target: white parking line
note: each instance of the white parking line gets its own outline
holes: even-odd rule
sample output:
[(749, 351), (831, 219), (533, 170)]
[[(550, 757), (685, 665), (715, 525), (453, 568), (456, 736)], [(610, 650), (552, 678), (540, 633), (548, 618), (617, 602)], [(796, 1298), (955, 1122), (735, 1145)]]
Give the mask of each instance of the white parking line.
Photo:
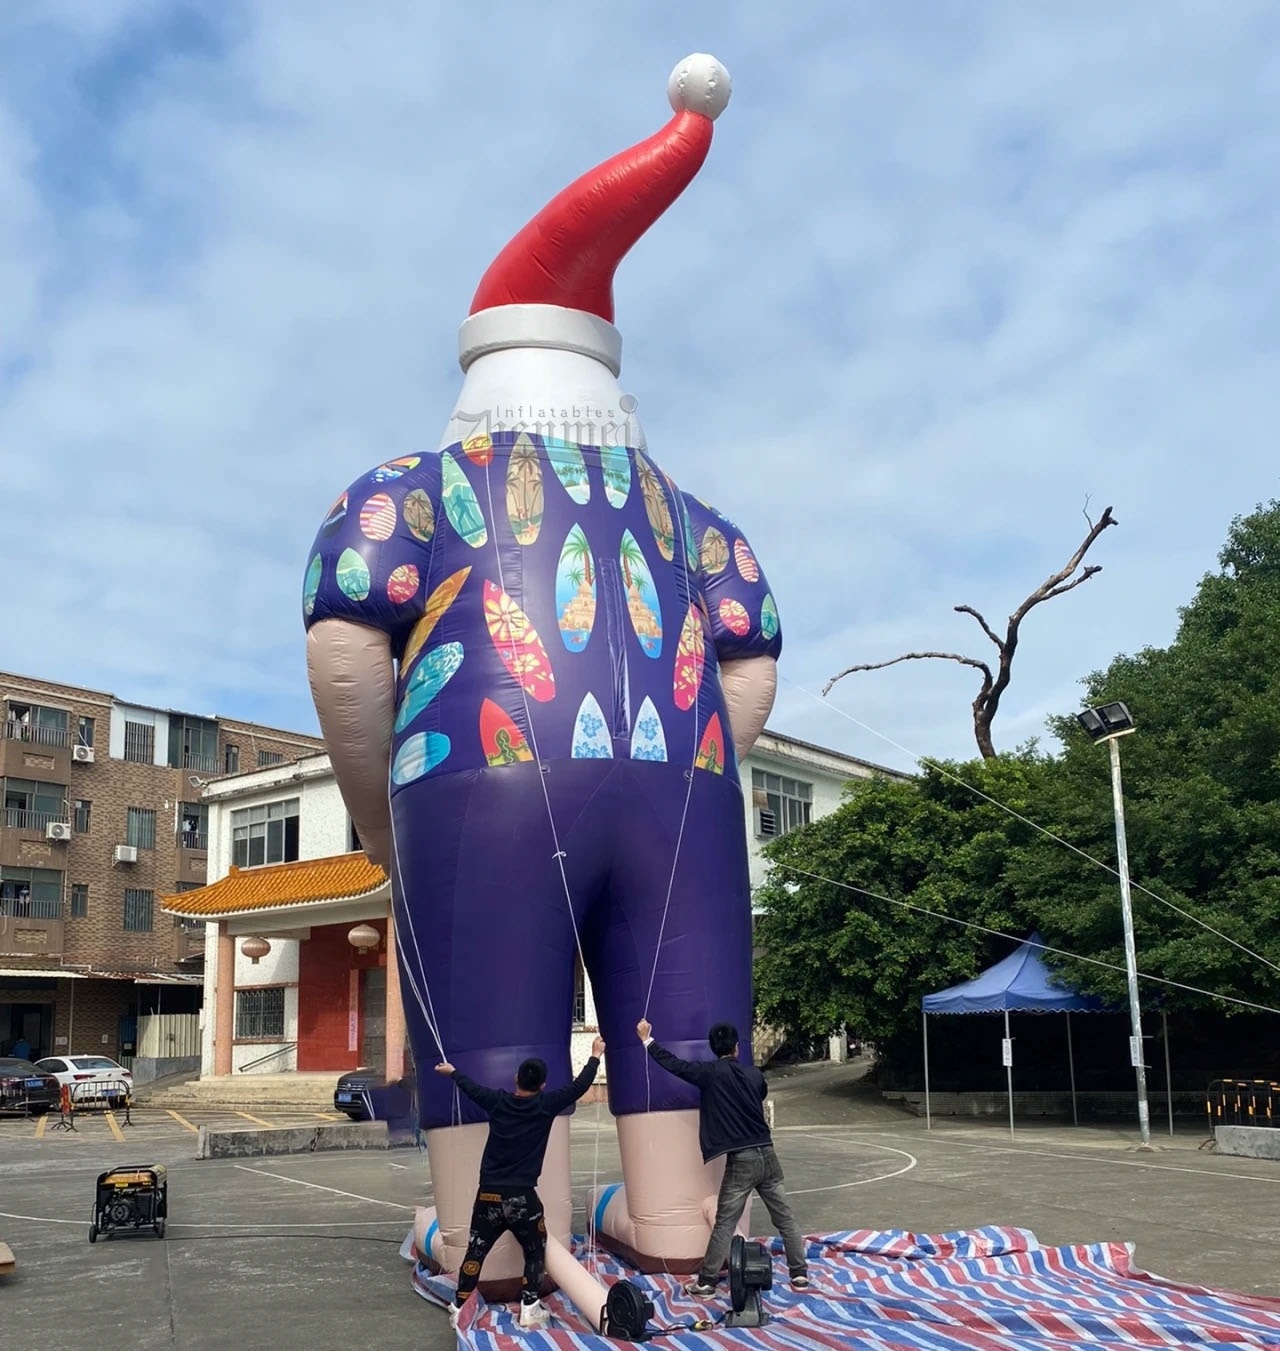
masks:
[[(264, 1230), (327, 1229), (325, 1228), (346, 1229), (368, 1227), (403, 1226), (405, 1222), (402, 1218), (389, 1218), (379, 1221), (306, 1222), (238, 1223), (204, 1223), (168, 1222), (167, 1232), (190, 1229), (213, 1230), (233, 1230), (243, 1234), (251, 1234)], [(219, 1236), (235, 1238), (236, 1232)]]
[(19, 1220), (37, 1223), (47, 1223), (73, 1225), (83, 1227), (87, 1225), (87, 1220), (69, 1220), (40, 1216), (35, 1216), (5, 1212), (0, 1212), (0, 1218)]
[(1135, 1160), (1100, 1157), (1096, 1155), (1079, 1153), (1061, 1153), (1008, 1146), (985, 1145), (979, 1142), (950, 1139), (932, 1138), (924, 1142), (944, 1146), (951, 1145), (980, 1150), (990, 1153), (1019, 1154), (1076, 1162), (1089, 1162), (1157, 1171), (1170, 1171), (1200, 1175), (1215, 1178), (1228, 1178), (1275, 1184), (1280, 1182), (1280, 1177), (1257, 1174), (1246, 1174)]
[[(866, 1141), (858, 1141), (863, 1146), (902, 1156), (909, 1161), (904, 1165), (891, 1172), (844, 1183), (796, 1190), (788, 1189), (788, 1196), (812, 1194), (846, 1189), (888, 1180), (905, 1174), (918, 1166), (918, 1158), (907, 1151), (892, 1147), (879, 1145)], [(821, 1135), (814, 1132), (797, 1132), (810, 1139), (847, 1143), (843, 1138), (829, 1135)]]
[(255, 1176), (267, 1177), (301, 1186), (324, 1191), (341, 1196), (374, 1204), (387, 1206), (412, 1213), (416, 1210), (416, 1206), (409, 1206), (342, 1190), (287, 1176), (277, 1174), (258, 1168), (254, 1168), (243, 1165), (233, 1165), (236, 1169), (247, 1172)]
[[(307, 1222), (239, 1223), (191, 1223), (168, 1221), (167, 1232), (190, 1229), (213, 1230), (232, 1230), (251, 1233), (263, 1230), (323, 1229), (327, 1228), (344, 1229), (366, 1227), (382, 1227), (390, 1224), (403, 1225), (403, 1219), (390, 1218), (380, 1221)], [(0, 1212), (0, 1218), (18, 1220), (34, 1223), (58, 1224), (84, 1227), (88, 1221), (80, 1219), (72, 1220), (53, 1217)], [(222, 1236), (230, 1238), (237, 1235), (233, 1233)]]

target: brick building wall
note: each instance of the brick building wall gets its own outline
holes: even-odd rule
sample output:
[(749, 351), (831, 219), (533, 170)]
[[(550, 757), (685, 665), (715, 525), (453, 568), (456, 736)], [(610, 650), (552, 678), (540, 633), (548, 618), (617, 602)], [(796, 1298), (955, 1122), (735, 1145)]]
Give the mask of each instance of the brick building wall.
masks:
[[(160, 910), (160, 897), (206, 881), (208, 841), (197, 832), (184, 832), (184, 820), (199, 814), (204, 784), (229, 772), (255, 770), (261, 762), (290, 761), (323, 748), (318, 738), (263, 727), (235, 719), (216, 718), (216, 746), (208, 739), (184, 769), (121, 758), (121, 720), (154, 718), (151, 759), (169, 759), (170, 720), (184, 719), (210, 730), (215, 720), (129, 706), (107, 693), (0, 672), (0, 779), (40, 784), (45, 811), (39, 813), (0, 809), (0, 869), (47, 869), (62, 874), (60, 921), (20, 917), (13, 906), (0, 915), (0, 966), (13, 970), (65, 968), (122, 975), (181, 972), (175, 960), (192, 946)], [(57, 981), (56, 1036), (68, 1035), (71, 985), (76, 985), (75, 1017), (71, 1032), (80, 1050), (116, 1047), (119, 1018), (136, 1008), (136, 988), (132, 979)], [(66, 711), (66, 737), (24, 729), (10, 717), (28, 705)], [(58, 816), (72, 827), (68, 841), (46, 838), (46, 817), (59, 799)], [(74, 759), (71, 747), (84, 740), (92, 719), (92, 762)], [(15, 977), (0, 978), (0, 1003), (17, 1003)], [(116, 862), (116, 847), (133, 843), (136, 862)], [(136, 809), (131, 840), (130, 809)], [(184, 803), (198, 810), (184, 814)]]

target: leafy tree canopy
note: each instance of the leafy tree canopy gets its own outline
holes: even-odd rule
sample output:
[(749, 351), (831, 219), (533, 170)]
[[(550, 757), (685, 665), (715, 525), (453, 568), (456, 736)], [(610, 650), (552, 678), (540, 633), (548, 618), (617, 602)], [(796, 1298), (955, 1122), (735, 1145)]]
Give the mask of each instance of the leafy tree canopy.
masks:
[[(961, 785), (968, 784), (1111, 867), (1116, 857), (1108, 756), (1065, 717), (1050, 722), (1064, 746), (1055, 756), (1032, 747), (990, 759), (940, 765), (905, 783), (882, 779), (853, 783), (840, 810), (774, 842), (767, 851), (773, 867), (757, 898), (766, 910), (758, 928), (757, 992), (762, 1017), (813, 1036), (845, 1023), (885, 1045), (917, 1036), (921, 996), (969, 977), (1009, 951), (1009, 942), (955, 923), (954, 918), (1019, 937), (1038, 927), (1048, 944), (1122, 969), (1049, 957), (1071, 983), (1125, 1004), (1118, 877)], [(1120, 743), (1139, 970), (1180, 984), (1277, 1007), (1278, 973), (1139, 889), (1142, 885), (1280, 966), (1280, 501), (1233, 522), (1216, 572), (1203, 578), (1170, 646), (1121, 656), (1085, 680), (1085, 706), (1123, 699), (1139, 729)], [(1168, 985), (1143, 982), (1143, 1001), (1170, 1009), (1223, 1008), (1222, 1002)]]

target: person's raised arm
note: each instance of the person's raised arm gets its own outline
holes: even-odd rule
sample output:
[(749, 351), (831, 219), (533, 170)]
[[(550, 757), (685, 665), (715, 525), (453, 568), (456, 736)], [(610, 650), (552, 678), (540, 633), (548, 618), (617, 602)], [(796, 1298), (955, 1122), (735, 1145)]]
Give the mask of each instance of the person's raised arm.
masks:
[(710, 1067), (709, 1062), (694, 1062), (681, 1059), (653, 1039), (651, 1025), (647, 1019), (641, 1019), (637, 1026), (638, 1037), (646, 1047), (651, 1057), (663, 1068), (678, 1078), (700, 1087), (705, 1080)]
[(457, 1069), (448, 1060), (434, 1066), (435, 1072), (449, 1075), (462, 1092), (486, 1111), (492, 1111), (501, 1101), (502, 1095), (499, 1091), (477, 1083)]
[(602, 1037), (597, 1035), (593, 1042), (591, 1055), (582, 1069), (571, 1084), (563, 1088), (544, 1093), (544, 1106), (551, 1114), (557, 1114), (586, 1093), (594, 1081), (599, 1068), (600, 1058), (605, 1052), (605, 1043)]

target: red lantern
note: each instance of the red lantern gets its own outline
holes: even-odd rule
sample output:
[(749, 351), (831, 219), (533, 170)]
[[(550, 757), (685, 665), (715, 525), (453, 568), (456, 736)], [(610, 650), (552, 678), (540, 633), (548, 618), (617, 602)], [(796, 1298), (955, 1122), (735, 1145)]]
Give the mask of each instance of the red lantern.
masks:
[(367, 924), (363, 923), (352, 928), (347, 935), (350, 944), (362, 953), (378, 946), (381, 941), (381, 936), (377, 929)]
[(253, 964), (258, 964), (261, 958), (267, 955), (271, 950), (270, 942), (259, 936), (252, 936), (244, 940), (240, 947), (241, 953), (250, 959)]

